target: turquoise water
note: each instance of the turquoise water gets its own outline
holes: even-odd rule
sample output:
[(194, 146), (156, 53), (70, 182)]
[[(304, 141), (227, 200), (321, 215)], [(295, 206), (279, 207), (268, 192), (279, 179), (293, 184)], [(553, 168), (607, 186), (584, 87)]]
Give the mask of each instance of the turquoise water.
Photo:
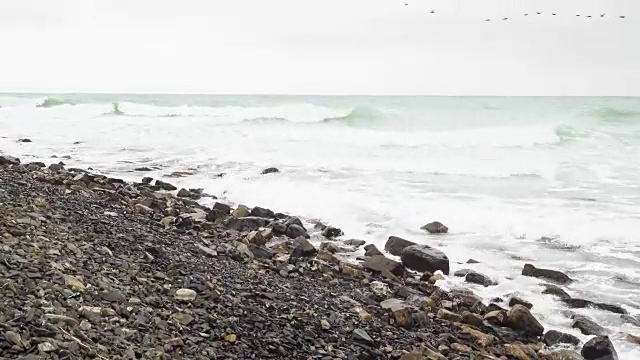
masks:
[[(524, 263), (563, 270), (577, 280), (566, 289), (572, 296), (620, 304), (632, 314), (640, 314), (640, 161), (640, 98), (444, 97), (215, 96), (207, 95), (94, 95), (0, 94), (0, 150), (28, 160), (52, 161), (51, 154), (71, 157), (64, 162), (133, 180), (147, 175), (161, 177), (178, 170), (192, 172), (191, 176), (168, 180), (182, 186), (202, 187), (232, 203), (263, 206), (329, 222), (344, 229), (347, 237), (366, 239), (382, 247), (388, 235), (398, 235), (439, 247), (452, 259), (452, 270), (471, 266), (463, 263), (470, 257), (482, 262), (473, 268), (496, 279), (499, 286), (473, 289), (486, 298), (517, 293), (532, 302), (545, 327), (566, 331), (587, 339), (571, 328), (562, 304), (542, 294), (538, 280), (519, 276)], [(640, 358), (640, 352), (624, 341), (620, 332), (640, 333), (639, 329), (623, 322), (618, 315), (590, 309), (576, 310), (594, 318), (610, 330), (623, 359)], [(431, 237), (419, 231), (420, 226), (435, 219), (444, 222), (452, 233), (443, 237)], [(261, 169), (272, 166), (282, 169), (279, 175), (259, 176)], [(461, 286), (458, 278), (445, 280), (441, 286)], [(132, 172), (142, 164), (155, 169), (148, 173)], [(22, 137), (32, 138), (33, 143), (16, 143)]]

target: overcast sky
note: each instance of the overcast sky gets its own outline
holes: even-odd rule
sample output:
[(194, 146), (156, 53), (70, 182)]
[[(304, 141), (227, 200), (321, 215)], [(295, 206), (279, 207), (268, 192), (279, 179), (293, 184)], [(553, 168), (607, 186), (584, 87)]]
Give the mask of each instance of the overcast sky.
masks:
[(1, 0), (0, 5), (0, 92), (157, 92), (182, 93), (392, 94), (479, 95), (640, 95), (640, 0), (224, 0)]

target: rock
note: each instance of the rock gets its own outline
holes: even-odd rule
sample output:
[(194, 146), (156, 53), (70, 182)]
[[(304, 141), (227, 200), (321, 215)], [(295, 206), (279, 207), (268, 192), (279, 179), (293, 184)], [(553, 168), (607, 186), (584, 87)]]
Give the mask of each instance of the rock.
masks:
[(462, 316), (462, 321), (467, 324), (477, 327), (480, 327), (483, 323), (483, 317), (477, 314), (467, 311), (463, 311)]
[(64, 280), (65, 286), (77, 291), (85, 291), (85, 285), (76, 278), (70, 275), (64, 275)]
[(176, 196), (186, 198), (191, 197), (191, 192), (184, 188), (183, 188), (179, 190)]
[(376, 256), (383, 255), (381, 251), (374, 245), (373, 244), (369, 244), (364, 247), (365, 252), (365, 256)]
[(234, 211), (233, 209), (232, 216), (235, 218), (240, 218), (250, 216), (251, 212), (248, 207), (247, 207), (243, 205), (238, 205), (238, 206)]
[(237, 340), (237, 335), (235, 334), (228, 334), (230, 335), (226, 335), (224, 339), (228, 342), (231, 343), (235, 343)]
[(525, 300), (515, 296), (512, 296), (510, 300), (508, 305), (511, 307), (517, 304), (522, 305), (529, 309), (532, 309), (533, 305), (529, 302)]
[(478, 261), (473, 259), (469, 259), (465, 262), (468, 264), (476, 264), (481, 262)]
[(269, 259), (273, 258), (274, 254), (270, 249), (264, 246), (258, 246), (253, 244), (249, 244), (249, 249), (256, 259)]
[(362, 329), (358, 328), (353, 330), (352, 335), (355, 341), (362, 342), (372, 345), (374, 344), (374, 342), (372, 338)]
[[(64, 170), (64, 168), (63, 164), (59, 163), (57, 164), (52, 164), (49, 166), (49, 170), (54, 173), (56, 173), (60, 172)], [(0, 163), (2, 162), (0, 159)]]
[(152, 169), (148, 167), (138, 167), (134, 169), (134, 171), (147, 172), (152, 171)]
[(460, 315), (452, 312), (445, 309), (440, 309), (437, 314), (438, 317), (445, 320), (452, 322), (462, 322), (464, 318)]
[(413, 245), (408, 247), (407, 247), (402, 251), (401, 258), (403, 264), (408, 268), (416, 271), (423, 272), (428, 271), (433, 273), (438, 270), (442, 271), (445, 275), (449, 275), (449, 259), (442, 251), (425, 245)]
[(17, 142), (22, 143), (31, 143), (32, 141), (31, 139), (25, 138), (20, 138), (22, 139), (18, 139)]
[(248, 231), (257, 230), (261, 228), (266, 226), (268, 220), (263, 218), (248, 216), (250, 217), (234, 218), (230, 218), (227, 222), (227, 227), (234, 230), (241, 231)]
[(180, 313), (176, 313), (171, 316), (171, 319), (175, 321), (183, 326), (186, 326), (193, 322), (194, 320), (193, 316), (183, 312), (178, 312)]
[(320, 322), (321, 328), (324, 330), (330, 330), (331, 326), (329, 322), (325, 319), (322, 319)]
[(506, 325), (513, 329), (523, 331), (526, 335), (533, 336), (541, 336), (544, 331), (543, 327), (539, 322), (530, 312), (526, 307), (518, 304), (515, 304), (507, 313)]
[(177, 187), (169, 183), (159, 180), (156, 179), (155, 181), (155, 185), (160, 187), (161, 189), (169, 191), (177, 190)]
[(547, 346), (553, 346), (559, 344), (570, 344), (576, 346), (580, 343), (580, 339), (570, 334), (564, 333), (554, 330), (548, 330), (544, 335), (544, 341)]
[(482, 285), (486, 287), (491, 286), (489, 285), (494, 285), (494, 283), (490, 278), (483, 274), (475, 272), (469, 272), (465, 277), (465, 282), (467, 282)]
[(333, 254), (341, 252), (341, 250), (335, 243), (329, 242), (322, 242), (320, 245), (320, 249), (323, 250), (325, 250)]
[(305, 238), (300, 237), (295, 239), (291, 253), (291, 258), (300, 258), (311, 257), (317, 254), (317, 249)]
[(217, 202), (213, 204), (212, 210), (217, 210), (227, 215), (231, 213), (231, 208), (229, 205), (218, 202)]
[(489, 323), (495, 325), (502, 326), (506, 323), (507, 317), (507, 311), (503, 310), (494, 310), (485, 314), (483, 318), (485, 320)]
[(405, 248), (417, 244), (399, 237), (394, 236), (390, 236), (387, 241), (384, 248), (389, 253), (397, 256), (401, 256), (402, 252)]
[(412, 318), (410, 310), (410, 306), (404, 301), (396, 298), (392, 298), (384, 300), (380, 303), (380, 307), (387, 310), (390, 310), (392, 314), (397, 325), (403, 327), (407, 329), (411, 327), (412, 322)]
[(438, 221), (434, 221), (434, 222), (429, 223), (421, 227), (421, 229), (426, 231), (432, 234), (444, 233), (448, 233), (448, 228), (444, 225)]
[(71, 327), (75, 327), (79, 325), (79, 322), (75, 319), (67, 316), (55, 314), (44, 314), (44, 317), (48, 320), (55, 324), (59, 323), (63, 323)]
[(275, 214), (272, 210), (260, 207), (255, 207), (251, 210), (250, 215), (252, 216), (266, 218), (273, 218)]
[(456, 270), (453, 275), (455, 276), (453, 277), (466, 277), (469, 273), (473, 273), (474, 271), (475, 270), (467, 269), (458, 269), (460, 270)]
[(142, 184), (151, 184), (151, 183), (153, 180), (153, 178), (149, 177), (143, 177), (141, 181)]
[(287, 227), (286, 233), (286, 236), (290, 238), (295, 239), (299, 237), (303, 237), (308, 238), (309, 236), (306, 231), (302, 226), (296, 224), (292, 224)]
[(392, 295), (392, 291), (390, 290), (388, 285), (382, 282), (378, 281), (373, 281), (370, 285), (371, 290), (374, 294), (380, 298), (386, 299), (390, 297)]
[(264, 169), (261, 173), (262, 175), (275, 173), (279, 173), (280, 172), (279, 169), (278, 169), (274, 167)]
[(111, 302), (122, 303), (126, 300), (124, 295), (118, 290), (114, 290), (110, 291), (103, 291), (99, 293), (100, 298), (104, 301)]
[(174, 297), (178, 300), (188, 302), (190, 302), (196, 299), (197, 294), (195, 290), (184, 288), (180, 288), (182, 289), (179, 289), (175, 292)]
[(579, 354), (574, 351), (565, 349), (561, 349), (553, 352), (547, 357), (543, 358), (546, 360), (584, 360), (584, 358)]
[(495, 341), (495, 337), (491, 335), (483, 333), (483, 332), (467, 326), (464, 326), (460, 329), (464, 332), (468, 333), (476, 344), (482, 347), (487, 347), (491, 345)]
[(591, 301), (577, 298), (565, 298), (561, 300), (570, 307), (573, 308), (581, 308), (592, 307), (603, 310), (608, 311), (619, 314), (627, 314), (627, 311), (621, 307), (616, 305), (612, 305), (603, 303), (595, 303)]
[(2, 155), (1, 157), (0, 155), (0, 166), (5, 165), (19, 165), (21, 160), (15, 157), (6, 155)]
[(558, 286), (550, 284), (540, 284), (546, 288), (542, 292), (542, 294), (548, 294), (556, 296), (560, 298), (561, 299), (566, 299), (571, 298), (571, 296)]
[(434, 284), (438, 281), (445, 280), (445, 278), (442, 274), (438, 273), (434, 275), (433, 275), (428, 279), (428, 283), (430, 284)]
[(574, 315), (573, 320), (572, 327), (578, 329), (585, 335), (593, 335), (602, 336), (607, 334), (606, 329), (596, 323), (592, 320), (584, 316), (580, 315)]
[(625, 334), (625, 339), (629, 342), (635, 344), (640, 345), (640, 336), (632, 335), (634, 334), (627, 334), (629, 333)]
[(340, 236), (344, 235), (343, 231), (341, 229), (330, 226), (327, 226), (322, 232), (323, 236), (329, 239), (333, 239)]
[(531, 264), (525, 264), (522, 271), (522, 275), (531, 277), (542, 278), (561, 284), (570, 284), (573, 280), (563, 273), (559, 271), (546, 269), (537, 268)]
[(402, 276), (405, 272), (404, 268), (401, 263), (393, 260), (389, 259), (382, 255), (377, 255), (369, 257), (362, 265), (366, 269), (371, 270), (380, 273), (388, 271), (396, 276)]
[(22, 347), (22, 340), (21, 335), (13, 331), (7, 331), (4, 335), (7, 340), (20, 347)]
[(43, 353), (47, 353), (55, 351), (57, 348), (49, 342), (42, 342), (44, 343), (39, 343), (37, 347), (39, 351)]
[(358, 248), (366, 244), (366, 241), (357, 239), (348, 239), (350, 240), (345, 240), (343, 243), (346, 245), (356, 247), (354, 248)]
[(619, 360), (615, 349), (608, 336), (598, 336), (589, 340), (583, 347), (581, 353), (585, 360)]

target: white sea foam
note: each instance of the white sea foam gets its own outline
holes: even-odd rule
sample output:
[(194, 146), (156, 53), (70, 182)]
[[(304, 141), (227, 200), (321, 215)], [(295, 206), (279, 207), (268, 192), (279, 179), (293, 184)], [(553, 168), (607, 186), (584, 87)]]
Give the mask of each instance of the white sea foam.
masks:
[[(525, 262), (565, 271), (577, 281), (566, 288), (571, 295), (621, 305), (632, 314), (640, 313), (640, 191), (640, 166), (633, 155), (640, 152), (640, 99), (380, 98), (148, 96), (132, 95), (73, 95), (53, 97), (42, 95), (1, 95), (0, 100), (0, 150), (22, 157), (23, 161), (41, 160), (52, 163), (51, 155), (70, 156), (66, 163), (78, 167), (87, 167), (132, 180), (144, 174), (131, 171), (138, 166), (155, 166), (159, 169), (144, 175), (163, 176), (176, 170), (195, 169), (193, 176), (169, 180), (182, 186), (201, 187), (234, 203), (259, 205), (329, 222), (344, 229), (347, 237), (361, 238), (382, 246), (390, 234), (439, 247), (452, 259), (452, 269), (473, 268), (499, 281), (499, 286), (472, 288), (487, 299), (517, 293), (533, 303), (535, 312), (547, 327), (571, 333), (586, 341), (561, 311), (568, 309), (551, 297), (541, 294), (540, 280), (519, 275)], [(640, 351), (626, 342), (620, 332), (640, 334), (640, 329), (624, 323), (618, 315), (594, 309), (579, 309), (610, 330), (621, 359), (640, 359)], [(429, 236), (418, 229), (431, 220), (443, 221), (452, 232), (445, 236)], [(278, 166), (282, 173), (260, 176), (260, 170), (270, 166)], [(447, 286), (461, 286), (461, 279), (450, 277), (443, 284)], [(33, 143), (16, 143), (16, 139), (30, 137)], [(480, 264), (462, 264), (469, 258), (480, 260)], [(123, 114), (114, 116), (114, 102)], [(50, 98), (49, 107), (36, 107)]]

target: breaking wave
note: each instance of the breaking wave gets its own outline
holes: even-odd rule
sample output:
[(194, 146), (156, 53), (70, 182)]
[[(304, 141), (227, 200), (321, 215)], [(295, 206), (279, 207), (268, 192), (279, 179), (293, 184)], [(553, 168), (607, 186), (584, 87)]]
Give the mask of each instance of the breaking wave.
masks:
[(41, 108), (49, 108), (64, 105), (75, 105), (72, 101), (64, 99), (60, 99), (52, 97), (46, 97), (43, 101), (37, 104), (36, 107)]
[(348, 114), (342, 116), (323, 119), (323, 122), (332, 123), (340, 123), (352, 126), (369, 125), (374, 125), (382, 123), (385, 119), (385, 114), (379, 110), (371, 107), (361, 106), (353, 108)]
[(600, 119), (606, 122), (617, 123), (640, 122), (640, 110), (617, 109), (612, 107), (607, 107), (597, 111), (596, 116)]

